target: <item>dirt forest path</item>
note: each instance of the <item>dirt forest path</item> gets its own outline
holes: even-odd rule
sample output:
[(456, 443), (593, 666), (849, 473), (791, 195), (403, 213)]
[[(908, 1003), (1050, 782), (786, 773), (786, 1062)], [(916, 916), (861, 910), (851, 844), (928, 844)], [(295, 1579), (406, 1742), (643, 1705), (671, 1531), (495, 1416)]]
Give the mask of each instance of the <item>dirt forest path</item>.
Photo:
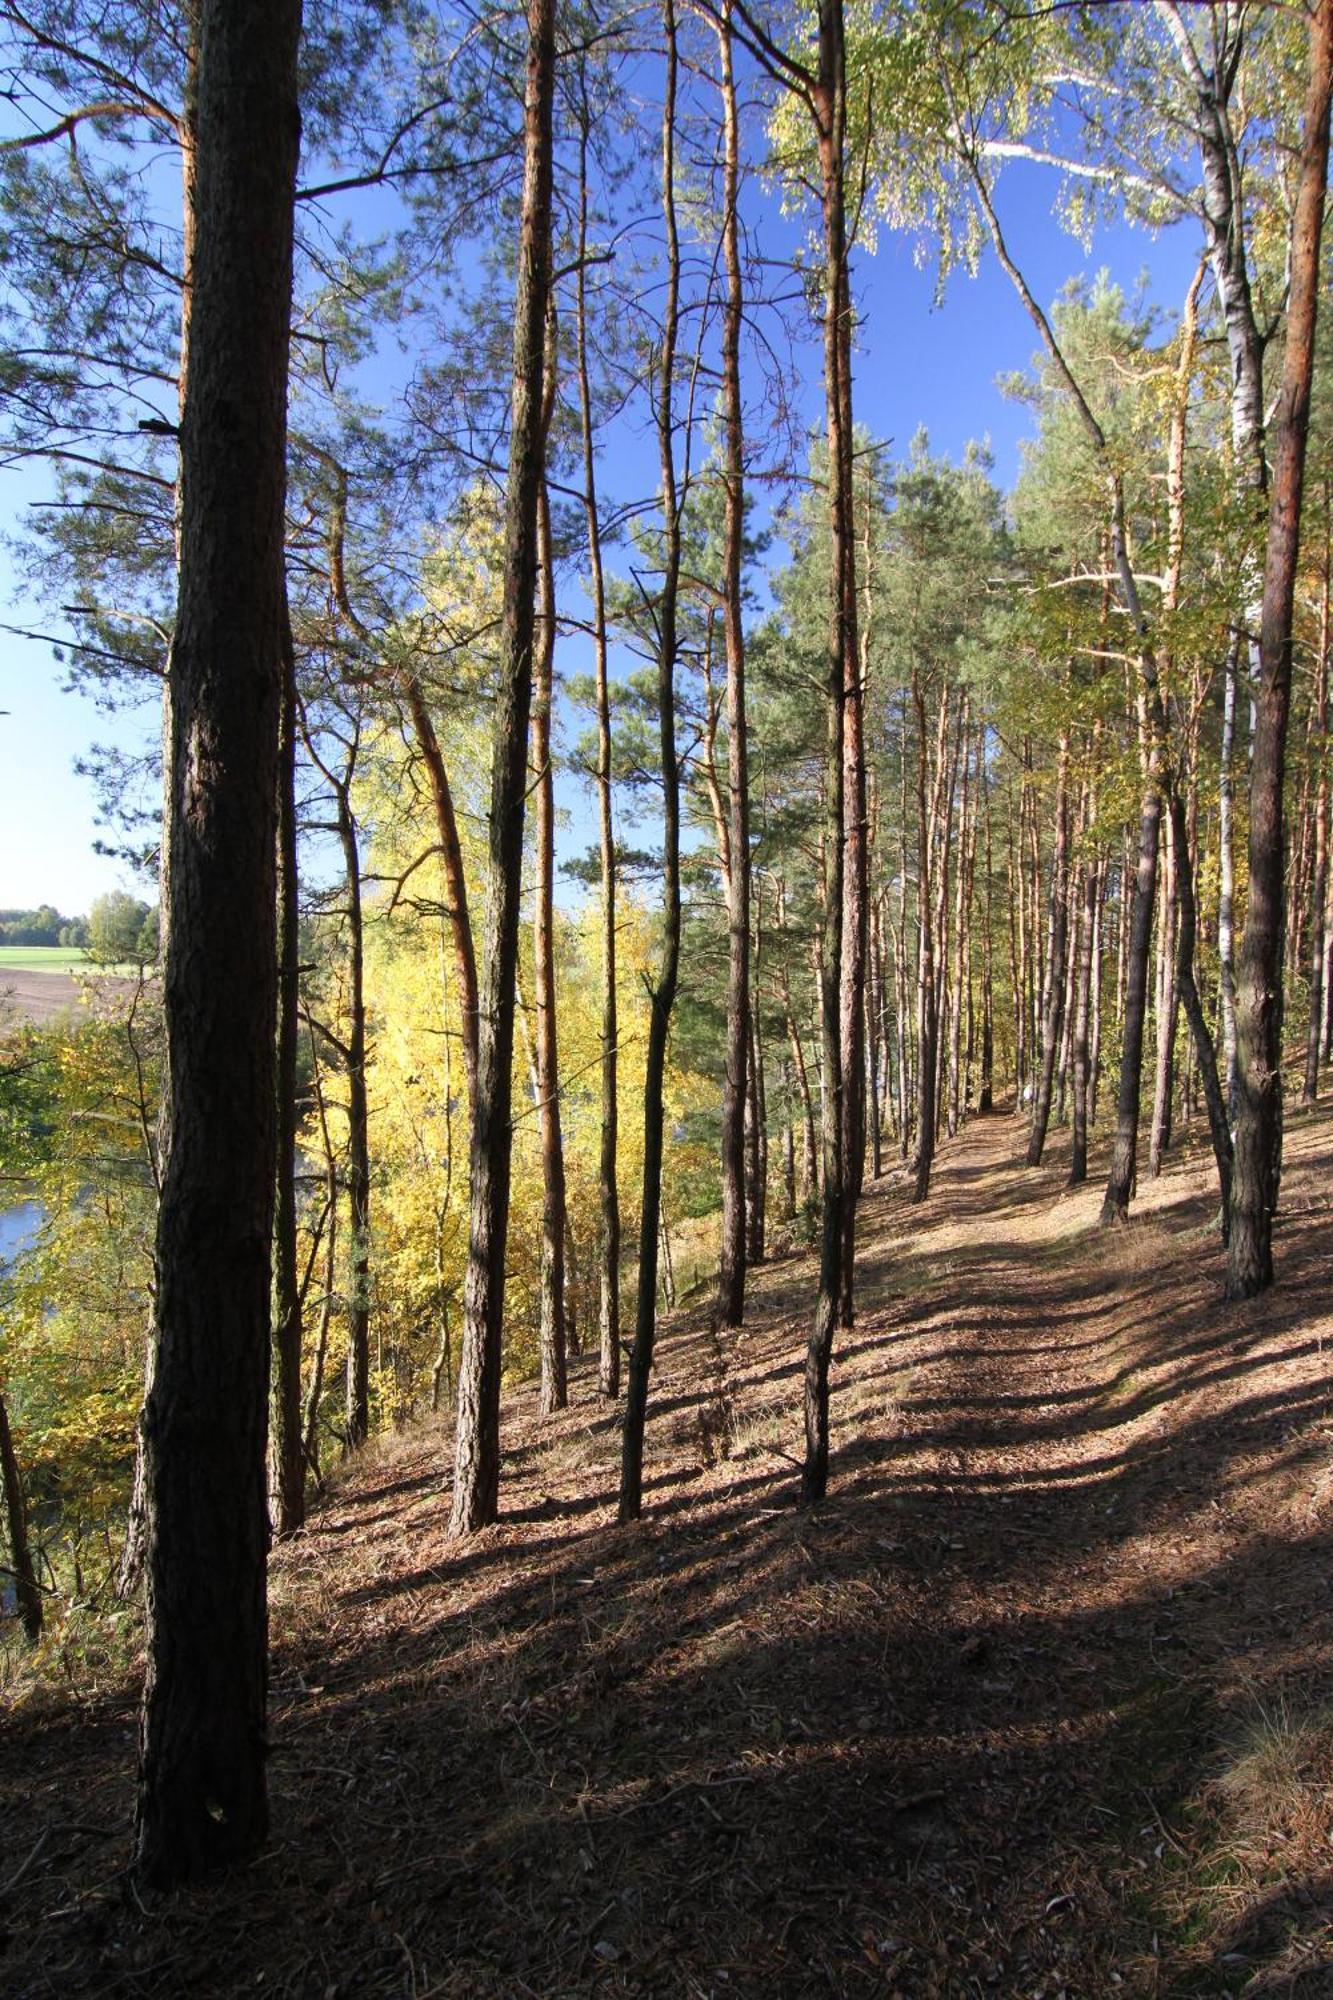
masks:
[(747, 1330), (719, 1344), (702, 1299), (665, 1328), (651, 1406), (645, 1521), (629, 1532), (613, 1525), (618, 1421), (594, 1402), (589, 1361), (576, 1363), (570, 1412), (543, 1428), (526, 1393), (505, 1430), (504, 1520), (466, 1550), (446, 1541), (449, 1437), (416, 1429), (349, 1474), (274, 1565), (273, 1850), (243, 1878), (149, 1909), (123, 1877), (134, 1690), (110, 1678), (104, 1695), (19, 1711), (0, 1778), (0, 1880), (10, 1879), (0, 1989), (28, 1995), (494, 1996), (1031, 1996), (1333, 1994), (1333, 1738), (1328, 1727), (1333, 1436), (1327, 1396), (1331, 1124), (1322, 1112), (1289, 1127), (1279, 1288), (1266, 1301), (1224, 1307), (1206, 1160), (1186, 1148), (1140, 1196), (1131, 1229), (1098, 1232), (1099, 1184), (1067, 1193), (1062, 1138), (1038, 1173), (1020, 1165), (1025, 1133), (1009, 1115), (977, 1122), (943, 1150), (929, 1202), (913, 1208), (898, 1175), (868, 1190), (862, 1207), (859, 1324), (836, 1360), (830, 1499), (813, 1517), (793, 1508), (802, 1356), (814, 1285), (811, 1259), (789, 1256), (754, 1274)]

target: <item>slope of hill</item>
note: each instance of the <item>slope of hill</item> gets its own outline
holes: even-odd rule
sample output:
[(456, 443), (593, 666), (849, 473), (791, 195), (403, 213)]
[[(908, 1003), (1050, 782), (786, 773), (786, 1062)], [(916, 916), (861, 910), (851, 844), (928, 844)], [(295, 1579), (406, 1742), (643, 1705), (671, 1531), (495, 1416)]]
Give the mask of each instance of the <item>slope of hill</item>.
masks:
[(10, 1720), (0, 1796), (5, 1992), (20, 1995), (548, 1996), (1078, 1996), (1333, 1992), (1333, 1732), (1328, 1725), (1333, 1444), (1327, 1388), (1330, 1120), (1324, 1112), (1290, 1120), (1278, 1291), (1241, 1307), (1224, 1306), (1205, 1159), (1187, 1153), (1140, 1193), (1136, 1223), (1109, 1235), (1094, 1228), (1101, 1188), (1065, 1192), (1061, 1141), (1039, 1173), (1019, 1165), (1025, 1133), (1006, 1116), (979, 1122), (943, 1152), (930, 1202), (916, 1209), (893, 1179), (866, 1193), (858, 1327), (836, 1361), (831, 1498), (813, 1517), (794, 1509), (802, 1352), (814, 1286), (811, 1262), (793, 1257), (756, 1274), (746, 1332), (720, 1344), (700, 1308), (665, 1328), (650, 1420), (646, 1520), (629, 1532), (613, 1524), (618, 1420), (592, 1400), (594, 1374), (576, 1363), (573, 1408), (546, 1426), (525, 1393), (507, 1423), (502, 1524), (466, 1548), (447, 1542), (449, 1436), (424, 1427), (352, 1470), (273, 1565), (272, 1848), (257, 1866), (218, 1886), (152, 1904), (125, 1878), (135, 1708), (128, 1684), (27, 1701)]

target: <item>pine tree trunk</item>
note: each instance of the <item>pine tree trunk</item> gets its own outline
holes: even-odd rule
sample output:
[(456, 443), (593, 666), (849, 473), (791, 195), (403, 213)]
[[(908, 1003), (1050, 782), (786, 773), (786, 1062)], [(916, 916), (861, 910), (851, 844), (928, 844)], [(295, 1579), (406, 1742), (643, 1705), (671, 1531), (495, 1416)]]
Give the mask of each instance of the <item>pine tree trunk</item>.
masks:
[(539, 1349), (540, 1359), (539, 1411), (544, 1417), (566, 1407), (568, 1401), (565, 1338), (565, 1282), (566, 1185), (560, 1109), (554, 942), (555, 809), (551, 738), (556, 611), (549, 497), (544, 478), (539, 488), (540, 634), (536, 648), (531, 737), (536, 819), (536, 897), (534, 927), (535, 1058), (543, 1184)]
[(659, 1219), (662, 1198), (663, 1098), (667, 1043), (678, 978), (681, 923), (680, 842), (680, 783), (675, 724), (678, 589), (681, 563), (681, 529), (674, 446), (674, 384), (679, 311), (680, 253), (676, 214), (676, 103), (678, 64), (675, 0), (662, 0), (666, 43), (662, 135), (662, 202), (667, 240), (667, 287), (659, 355), (656, 416), (663, 520), (663, 571), (656, 609), (659, 737), (663, 788), (665, 917), (658, 977), (651, 989), (644, 1089), (644, 1132), (639, 1255), (634, 1338), (629, 1363), (623, 1433), (619, 1519), (623, 1525), (641, 1514), (644, 1438), (655, 1335)]
[[(912, 692), (916, 710), (918, 745), (917, 780), (918, 864), (917, 1121), (913, 1200), (923, 1201), (928, 1191), (937, 1130), (937, 1105), (936, 1094), (938, 1029), (934, 921), (934, 863), (931, 813), (927, 795), (927, 737), (924, 696), (918, 671), (913, 667)], [(948, 696), (942, 694), (937, 758), (942, 762)]]
[(1015, 843), (1013, 819), (1012, 790), (1010, 785), (1006, 797), (1006, 824), (1009, 930), (1010, 983), (1014, 1023), (1016, 1115), (1021, 1115), (1027, 1081), (1027, 1048), (1025, 1034), (1026, 941), (1020, 853)]
[(1099, 859), (1093, 847), (1093, 829), (1097, 824), (1097, 769), (1101, 747), (1101, 721), (1093, 729), (1093, 767), (1087, 788), (1083, 834), (1087, 845), (1079, 894), (1079, 941), (1077, 945), (1077, 975), (1071, 1056), (1073, 1064), (1073, 1144), (1069, 1161), (1069, 1186), (1080, 1189), (1087, 1178), (1087, 1131), (1093, 1115), (1093, 1043), (1090, 1036), (1093, 1019), (1093, 985), (1097, 976), (1097, 887), (1099, 883)]
[(1135, 1181), (1144, 1030), (1163, 807), (1162, 772), (1166, 726), (1157, 667), (1128, 554), (1122, 489), (1119, 472), (1109, 473), (1112, 542), (1126, 606), (1139, 643), (1137, 704), (1144, 769), (1136, 891), (1125, 968), (1125, 1005), (1116, 1129), (1111, 1169), (1101, 1211), (1103, 1225), (1126, 1219)]
[(565, 1345), (567, 1357), (578, 1357), (582, 1352), (582, 1296), (579, 1274), (578, 1253), (574, 1229), (567, 1208), (565, 1238)]
[(1318, 0), (1310, 25), (1310, 75), (1298, 185), (1291, 228), (1290, 293), (1282, 376), (1274, 425), (1273, 475), (1260, 630), (1260, 668), (1250, 786), (1249, 896), (1237, 972), (1238, 1103), (1226, 1290), (1230, 1298), (1250, 1297), (1273, 1282), (1271, 1232), (1280, 1176), (1282, 1121), (1282, 960), (1284, 861), (1283, 787), (1292, 662), (1292, 624), (1319, 287), (1319, 257), (1327, 174), (1330, 92), (1333, 81), (1333, 0)]
[(302, 1432), (301, 1381), (303, 1318), (297, 1254), (297, 1064), (299, 1037), (299, 891), (295, 786), (297, 721), (295, 658), (289, 616), (283, 615), (283, 678), (278, 765), (278, 905), (279, 1009), (277, 1059), (277, 1165), (275, 1219), (275, 1307), (271, 1461), (271, 1513), (276, 1535), (288, 1537), (303, 1525), (305, 1468)]
[(1042, 1161), (1051, 1109), (1056, 1063), (1064, 1020), (1068, 911), (1069, 802), (1068, 798), (1069, 736), (1067, 728), (1060, 735), (1055, 808), (1055, 832), (1050, 884), (1049, 948), (1047, 958), (1047, 982), (1043, 997), (1042, 1064), (1038, 1079), (1026, 1164), (1035, 1167)]
[(1320, 1048), (1325, 1062), (1333, 1056), (1333, 868), (1329, 868), (1323, 922), (1324, 953), (1321, 992)]
[(1330, 526), (1330, 491), (1327, 479), (1323, 487), (1325, 539), (1320, 605), (1320, 624), (1314, 700), (1314, 737), (1318, 771), (1310, 948), (1309, 1019), (1302, 1101), (1310, 1105), (1317, 1100), (1322, 1018), (1324, 965), (1327, 950), (1329, 794), (1328, 775), (1328, 682), (1330, 639), (1330, 585), (1333, 568), (1333, 537)]
[[(865, 1139), (865, 1002), (869, 883), (867, 792), (865, 744), (865, 664), (858, 638), (859, 611), (856, 578), (853, 490), (852, 311), (848, 257), (844, 233), (838, 269), (837, 333), (841, 348), (838, 376), (838, 445), (844, 527), (840, 557), (843, 599), (841, 625), (844, 683), (843, 736), (844, 771), (843, 804), (845, 822), (843, 884), (844, 901), (840, 995), (844, 1196), (842, 1207), (842, 1273), (838, 1309), (839, 1325), (848, 1330), (854, 1324), (855, 1222), (864, 1173)], [(842, 48), (841, 0), (837, 0), (839, 14), (838, 45)]]
[(661, 1255), (661, 1283), (662, 1303), (665, 1310), (674, 1310), (677, 1299), (669, 1218), (663, 1193), (660, 1203), (659, 1220)]
[(1091, 1005), (1092, 1013), (1087, 1120), (1090, 1129), (1096, 1124), (1097, 1102), (1101, 1072), (1102, 1000), (1102, 966), (1104, 911), (1110, 871), (1109, 857), (1104, 854), (1099, 861), (1097, 872), (1096, 900), (1093, 919), (1093, 952), (1091, 982)]
[(825, 894), (821, 984), (824, 1080), (821, 1193), (821, 1252), (817, 1303), (807, 1348), (804, 1376), (805, 1455), (801, 1479), (801, 1501), (808, 1506), (818, 1503), (826, 1492), (829, 1451), (829, 1375), (835, 1329), (845, 1300), (846, 1204), (854, 1200), (845, 1148), (847, 1125), (843, 1084), (843, 969), (846, 713), (850, 665), (858, 660), (848, 621), (856, 617), (851, 555), (850, 460), (852, 440), (843, 420), (851, 402), (840, 377), (851, 356), (842, 321), (849, 309), (844, 194), (846, 108), (843, 0), (818, 0), (818, 79), (812, 102), (822, 182), (825, 265), (824, 324), (824, 378), (829, 471), (830, 591), (826, 664), (825, 817), (823, 855)]
[[(1071, 1165), (1068, 1185), (1082, 1185), (1087, 1179), (1087, 1153), (1092, 1093), (1092, 1067), (1090, 1028), (1094, 965), (1098, 880), (1098, 860), (1090, 848), (1083, 865), (1078, 930), (1074, 1028), (1072, 1037), (1073, 1105)], [(1096, 822), (1097, 806), (1094, 777), (1087, 810), (1087, 832)]]
[(597, 488), (588, 350), (586, 283), (588, 204), (588, 151), (592, 121), (585, 85), (581, 106), (578, 263), (576, 274), (576, 325), (585, 516), (589, 563), (594, 645), (602, 959), (601, 1114), (599, 1165), (600, 1222), (598, 1267), (599, 1395), (612, 1400), (619, 1395), (621, 1355), (620, 1322), (621, 1225), (618, 1188), (618, 1007), (616, 981), (616, 864), (612, 787), (612, 758), (606, 601)]
[(790, 1062), (784, 1060), (782, 1067), (784, 1091), (788, 1114), (783, 1126), (783, 1220), (789, 1222), (795, 1218), (797, 1207), (794, 1116), (795, 1093)]
[(1233, 763), (1240, 634), (1234, 634), (1228, 649), (1224, 672), (1223, 711), (1219, 771), (1219, 895), (1217, 937), (1220, 972), (1223, 1077), (1227, 1103), (1233, 1117), (1236, 1103), (1236, 1046), (1234, 933), (1235, 909)]
[(993, 866), (991, 800), (990, 785), (985, 766), (985, 743), (983, 734), (981, 747), (979, 781), (983, 796), (985, 837), (984, 854), (985, 871), (984, 922), (982, 942), (982, 1014), (981, 1047), (978, 1087), (978, 1114), (984, 1116), (992, 1113), (994, 1091), (993, 939)]
[(749, 1078), (747, 1107), (746, 1259), (750, 1267), (763, 1264), (766, 1253), (767, 1190), (768, 1172), (767, 1103), (763, 1065), (764, 1055), (758, 988), (759, 965), (757, 957), (751, 995)]
[(524, 122), (524, 170), (514, 327), (511, 438), (505, 510), (502, 632), (493, 744), (487, 889), (480, 972), (477, 1098), (472, 1141), (469, 1246), (457, 1397), (458, 1425), (450, 1535), (467, 1536), (494, 1521), (498, 1516), (500, 1391), (511, 1152), (512, 1065), (529, 722), (533, 676), (538, 502), (544, 462), (544, 362), (551, 273), (552, 113), (555, 77), (554, 0), (529, 0)]
[(1157, 995), (1157, 1038), (1153, 1113), (1149, 1146), (1149, 1172), (1154, 1179), (1160, 1174), (1163, 1156), (1170, 1144), (1174, 1077), (1174, 1049), (1179, 1001), (1176, 972), (1177, 911), (1178, 905), (1178, 864), (1172, 814), (1166, 820), (1165, 881), (1159, 909), (1159, 947), (1162, 959)]
[(370, 1218), (369, 1118), (366, 1073), (366, 1013), (364, 991), (364, 939), (358, 834), (350, 802), (350, 773), (337, 792), (338, 827), (347, 882), (349, 1036), (342, 1048), (348, 1093), (348, 1159), (347, 1182), (351, 1236), (351, 1275), (348, 1318), (344, 1438), (348, 1452), (365, 1443), (369, 1430)]
[(778, 991), (782, 1001), (793, 1072), (799, 1095), (802, 1115), (802, 1147), (801, 1202), (808, 1205), (818, 1192), (818, 1165), (812, 1095), (804, 1049), (794, 1011), (786, 952), (788, 935), (784, 885), (779, 878), (777, 897), (777, 923), (781, 946), (778, 963)]
[[(955, 882), (954, 917), (953, 1000), (950, 1023), (947, 1129), (950, 1136), (955, 1135), (959, 1126), (962, 1089), (962, 1030), (967, 960), (968, 843), (970, 836), (970, 755), (965, 746), (963, 761), (960, 818), (960, 853)], [(965, 695), (963, 713), (964, 742), (967, 742), (967, 699)]]
[(156, 1365), (144, 1420), (147, 1498), (147, 1675), (140, 1743), (135, 1862), (144, 1880), (165, 1888), (254, 1855), (266, 1836), (266, 1441), (270, 1340), (270, 1266), (276, 1161), (275, 1064), (277, 981), (275, 898), (279, 729), (283, 673), (285, 429), (295, 175), (299, 136), (296, 61), (300, 8), (290, 0), (201, 0), (199, 40), (197, 232), (193, 272), (188, 396), (181, 427), (181, 566), (170, 670), (170, 909), (164, 981), (168, 1085), (166, 1161), (157, 1230), (155, 1308)]
[(1232, 1144), (1214, 1045), (1197, 989), (1194, 966), (1197, 913), (1193, 868), (1184, 805), (1174, 791), (1170, 804), (1175, 842), (1179, 917), (1176, 946), (1175, 984), (1191, 1033), (1209, 1117), (1210, 1133), (1219, 1180), (1222, 1241), (1228, 1241), (1230, 1193), (1233, 1164)]
[(886, 1047), (885, 1022), (885, 990), (880, 902), (877, 897), (871, 904), (869, 946), (870, 1000), (868, 1023), (869, 1130), (872, 1178), (877, 1181), (882, 1175), (883, 1078), (882, 1067)]
[(26, 1509), (21, 1476), (12, 1438), (4, 1396), (0, 1393), (0, 1482), (3, 1486), (7, 1530), (19, 1613), (26, 1637), (34, 1645), (40, 1637), (43, 1624), (42, 1592), (38, 1584), (28, 1539)]
[(1154, 749), (1141, 804), (1138, 866), (1124, 955), (1125, 970), (1122, 1051), (1113, 1162), (1100, 1216), (1104, 1224), (1126, 1219), (1135, 1179), (1142, 1060), (1153, 915), (1155, 906), (1162, 800)]
[[(722, 614), (725, 641), (729, 811), (727, 837), (728, 969), (721, 1144), (722, 1229), (717, 1320), (722, 1328), (738, 1328), (744, 1317), (747, 1222), (746, 1167), (750, 1155), (749, 1188), (754, 1191), (758, 1141), (750, 1066), (750, 858), (742, 578), (744, 523), (744, 453), (740, 369), (740, 343), (743, 309), (738, 219), (739, 142), (730, 9), (725, 4), (718, 31), (724, 132), (722, 243), (726, 275), (722, 344), (724, 535)], [(747, 1148), (747, 1121), (754, 1137)]]
[(335, 1301), (338, 1248), (338, 1175), (325, 1124), (326, 1200), (324, 1251), (324, 1287), (305, 1403), (303, 1435), (303, 1462), (310, 1475), (319, 1483), (318, 1417)]
[(416, 741), (426, 767), (431, 793), (443, 872), (447, 914), (453, 946), (469, 1114), (475, 1113), (478, 1033), (478, 997), (475, 949), (461, 844), (447, 766), (419, 679), (413, 674), (405, 677), (404, 689)]

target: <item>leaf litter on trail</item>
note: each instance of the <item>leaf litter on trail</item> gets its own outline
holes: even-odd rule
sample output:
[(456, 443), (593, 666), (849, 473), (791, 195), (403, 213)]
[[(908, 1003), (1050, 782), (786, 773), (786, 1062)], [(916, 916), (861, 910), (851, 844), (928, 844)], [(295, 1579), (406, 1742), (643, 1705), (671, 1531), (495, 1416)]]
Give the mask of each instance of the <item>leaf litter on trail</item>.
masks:
[[(1183, 1152), (1144, 1193), (1138, 1248), (1095, 1232), (1093, 1197), (1062, 1190), (1059, 1135), (1041, 1172), (1023, 1169), (1017, 1121), (988, 1118), (945, 1147), (923, 1210), (895, 1187), (868, 1188), (860, 1228), (858, 1321), (835, 1366), (831, 1495), (810, 1517), (793, 1510), (802, 1354), (814, 1266), (794, 1256), (754, 1273), (743, 1340), (719, 1344), (699, 1310), (665, 1323), (648, 1437), (648, 1513), (632, 1531), (615, 1527), (615, 1449), (586, 1359), (574, 1365), (572, 1410), (543, 1427), (527, 1389), (506, 1410), (502, 1521), (468, 1546), (447, 1541), (450, 1434), (410, 1428), (348, 1470), (304, 1534), (273, 1557), (271, 1850), (241, 1875), (161, 1904), (137, 1899), (126, 1881), (135, 1688), (30, 1692), (10, 1719), (0, 1790), (0, 1847), (8, 1866), (0, 1985), (17, 1996), (447, 1996), (904, 1995), (1219, 1993), (1295, 1977), (1324, 1947), (1332, 1780), (1323, 1780), (1329, 1617), (1322, 1497), (1333, 1458), (1322, 1356), (1329, 1326), (1322, 1258), (1333, 1135), (1326, 1114), (1291, 1121), (1280, 1288), (1240, 1313), (1221, 1305), (1219, 1255), (1197, 1233), (1211, 1196), (1198, 1154)], [(1247, 1766), (1254, 1713), (1286, 1720), (1298, 1748)]]

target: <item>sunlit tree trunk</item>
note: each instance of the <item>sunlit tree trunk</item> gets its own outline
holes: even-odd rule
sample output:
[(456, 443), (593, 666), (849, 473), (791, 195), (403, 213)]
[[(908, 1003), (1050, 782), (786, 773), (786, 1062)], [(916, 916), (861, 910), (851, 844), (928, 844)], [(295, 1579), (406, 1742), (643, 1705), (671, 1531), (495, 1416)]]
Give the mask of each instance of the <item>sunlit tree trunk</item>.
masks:
[(461, 844), (447, 766), (422, 685), (415, 675), (404, 676), (403, 689), (417, 745), (426, 768), (434, 811), (446, 899), (446, 911), (453, 947), (462, 1045), (470, 1116), (475, 1111), (478, 1033), (478, 997), (475, 949)]
[(656, 413), (663, 522), (663, 572), (656, 605), (659, 734), (663, 789), (665, 911), (661, 957), (656, 983), (652, 986), (644, 1090), (644, 1143), (635, 1334), (629, 1362), (623, 1433), (619, 1517), (622, 1524), (640, 1517), (644, 1437), (654, 1345), (664, 1115), (663, 1096), (667, 1043), (678, 978), (681, 918), (679, 765), (675, 733), (675, 680), (681, 533), (675, 454), (674, 383), (679, 312), (680, 254), (676, 214), (676, 99), (678, 64), (675, 0), (664, 0), (663, 15), (666, 45), (662, 129), (662, 202), (667, 240), (667, 287), (659, 352)]
[(1169, 801), (1173, 825), (1179, 917), (1176, 944), (1175, 986), (1189, 1026), (1208, 1114), (1210, 1133), (1219, 1180), (1223, 1243), (1228, 1239), (1233, 1152), (1224, 1095), (1218, 1069), (1216, 1051), (1197, 988), (1194, 965), (1197, 913), (1193, 866), (1185, 807), (1176, 790)]
[(993, 958), (993, 868), (991, 790), (985, 759), (985, 737), (983, 732), (980, 745), (978, 782), (981, 793), (984, 818), (984, 862), (985, 876), (982, 948), (981, 1041), (977, 1102), (979, 1115), (988, 1115), (993, 1111), (994, 1091), (994, 983)]
[(345, 1440), (348, 1451), (365, 1442), (369, 1431), (370, 1277), (370, 1164), (363, 922), (358, 831), (352, 809), (349, 776), (337, 789), (337, 823), (347, 883), (348, 982), (346, 1041), (339, 1040), (348, 1091), (348, 1150), (347, 1183), (351, 1237), (351, 1271), (348, 1319), (345, 1404)]
[(1289, 304), (1281, 382), (1273, 428), (1273, 472), (1260, 631), (1260, 678), (1255, 697), (1255, 731), (1251, 771), (1248, 904), (1237, 970), (1238, 1097), (1227, 1286), (1229, 1298), (1251, 1296), (1273, 1282), (1271, 1236), (1281, 1165), (1282, 1105), (1281, 1057), (1284, 854), (1283, 790), (1292, 662), (1292, 622), (1319, 288), (1320, 244), (1327, 177), (1330, 89), (1333, 82), (1333, 0), (1317, 0), (1310, 25), (1310, 74), (1297, 193), (1291, 228)]
[(586, 283), (590, 111), (585, 93), (581, 104), (578, 265), (576, 275), (576, 328), (585, 513), (593, 626), (597, 744), (596, 767), (601, 888), (602, 990), (599, 1186), (600, 1228), (598, 1271), (599, 1299), (599, 1394), (612, 1400), (618, 1396), (620, 1383), (620, 1259), (621, 1231), (617, 1163), (618, 1149), (616, 935), (616, 866), (612, 790), (612, 759), (606, 602), (598, 502), (588, 350)]
[(913, 1198), (921, 1202), (928, 1193), (938, 1127), (938, 1056), (939, 1028), (936, 965), (936, 907), (939, 899), (936, 831), (946, 755), (946, 736), (949, 704), (947, 690), (941, 692), (935, 752), (935, 784), (928, 784), (929, 753), (924, 692), (919, 671), (912, 666), (912, 694), (916, 712), (918, 745), (916, 788), (918, 838), (917, 1124)]
[(1158, 913), (1158, 932), (1160, 967), (1156, 999), (1157, 1033), (1153, 1112), (1149, 1141), (1149, 1172), (1154, 1178), (1160, 1174), (1163, 1156), (1170, 1144), (1174, 1079), (1174, 1051), (1179, 999), (1176, 978), (1176, 950), (1178, 895), (1178, 860), (1172, 818), (1169, 814), (1165, 826), (1163, 890)]
[(299, 889), (296, 811), (296, 762), (297, 710), (294, 649), (289, 616), (283, 609), (283, 679), (278, 766), (278, 912), (279, 1004), (277, 1061), (277, 1164), (275, 1218), (275, 1312), (272, 1402), (271, 1487), (273, 1529), (280, 1538), (294, 1533), (303, 1525), (305, 1469), (302, 1432), (301, 1382), (303, 1318), (297, 1249), (297, 1063), (299, 1039)]
[(539, 489), (538, 532), (540, 563), (540, 637), (536, 648), (532, 730), (536, 831), (536, 893), (534, 927), (534, 994), (536, 1013), (534, 1048), (543, 1184), (539, 1347), (540, 1363), (539, 1409), (544, 1416), (566, 1407), (568, 1398), (565, 1338), (565, 1279), (566, 1185), (560, 1107), (554, 939), (555, 806), (551, 738), (556, 613), (553, 546), (548, 492), (544, 478)]
[(743, 1322), (746, 1260), (746, 1118), (756, 1099), (749, 1066), (751, 1035), (749, 984), (751, 870), (745, 696), (745, 656), (742, 611), (742, 549), (744, 529), (744, 459), (740, 367), (740, 339), (744, 306), (739, 241), (739, 139), (730, 10), (725, 3), (718, 34), (724, 119), (723, 223), (722, 238), (726, 278), (722, 347), (724, 534), (722, 613), (725, 643), (729, 813), (727, 847), (728, 965), (721, 1146), (721, 1248), (717, 1320), (723, 1328), (738, 1328)]
[(1051, 1109), (1056, 1063), (1064, 1021), (1066, 960), (1068, 927), (1069, 767), (1070, 741), (1067, 727), (1060, 734), (1056, 784), (1054, 844), (1049, 887), (1050, 899), (1049, 944), (1042, 1027), (1042, 1061), (1035, 1094), (1027, 1158), (1028, 1166), (1039, 1166), (1044, 1151)]
[(1309, 951), (1309, 1020), (1302, 1100), (1309, 1105), (1317, 1099), (1323, 1000), (1324, 965), (1327, 950), (1329, 797), (1328, 772), (1328, 683), (1330, 640), (1330, 584), (1333, 567), (1333, 528), (1329, 514), (1330, 492), (1327, 480), (1324, 485), (1324, 552), (1320, 599), (1320, 618), (1314, 701), (1314, 735), (1318, 774), (1315, 809), (1315, 849), (1311, 904), (1311, 931)]
[(852, 558), (849, 459), (852, 440), (844, 419), (850, 407), (850, 390), (844, 395), (842, 372), (850, 357), (850, 342), (844, 339), (843, 315), (848, 311), (846, 221), (844, 201), (845, 63), (842, 0), (818, 0), (818, 77), (812, 96), (821, 177), (825, 259), (824, 372), (829, 475), (830, 594), (826, 665), (824, 924), (821, 983), (824, 1082), (821, 1193), (821, 1252), (817, 1303), (807, 1349), (804, 1383), (805, 1451), (800, 1490), (804, 1505), (817, 1504), (826, 1491), (829, 1453), (829, 1375), (836, 1324), (851, 1302), (843, 1295), (849, 1234), (845, 1209), (855, 1198), (845, 1147), (847, 1129), (843, 1069), (843, 969), (846, 713), (850, 664), (856, 666), (854, 637), (855, 594)]
[(544, 462), (544, 360), (551, 275), (552, 114), (555, 79), (554, 0), (529, 0), (524, 122), (524, 171), (514, 323), (512, 412), (504, 529), (502, 636), (494, 728), (486, 903), (480, 971), (477, 1097), (472, 1143), (470, 1233), (457, 1397), (458, 1427), (450, 1533), (456, 1537), (473, 1533), (498, 1517), (499, 1412), (512, 1130), (511, 1120), (515, 995), (534, 641), (538, 502)]

